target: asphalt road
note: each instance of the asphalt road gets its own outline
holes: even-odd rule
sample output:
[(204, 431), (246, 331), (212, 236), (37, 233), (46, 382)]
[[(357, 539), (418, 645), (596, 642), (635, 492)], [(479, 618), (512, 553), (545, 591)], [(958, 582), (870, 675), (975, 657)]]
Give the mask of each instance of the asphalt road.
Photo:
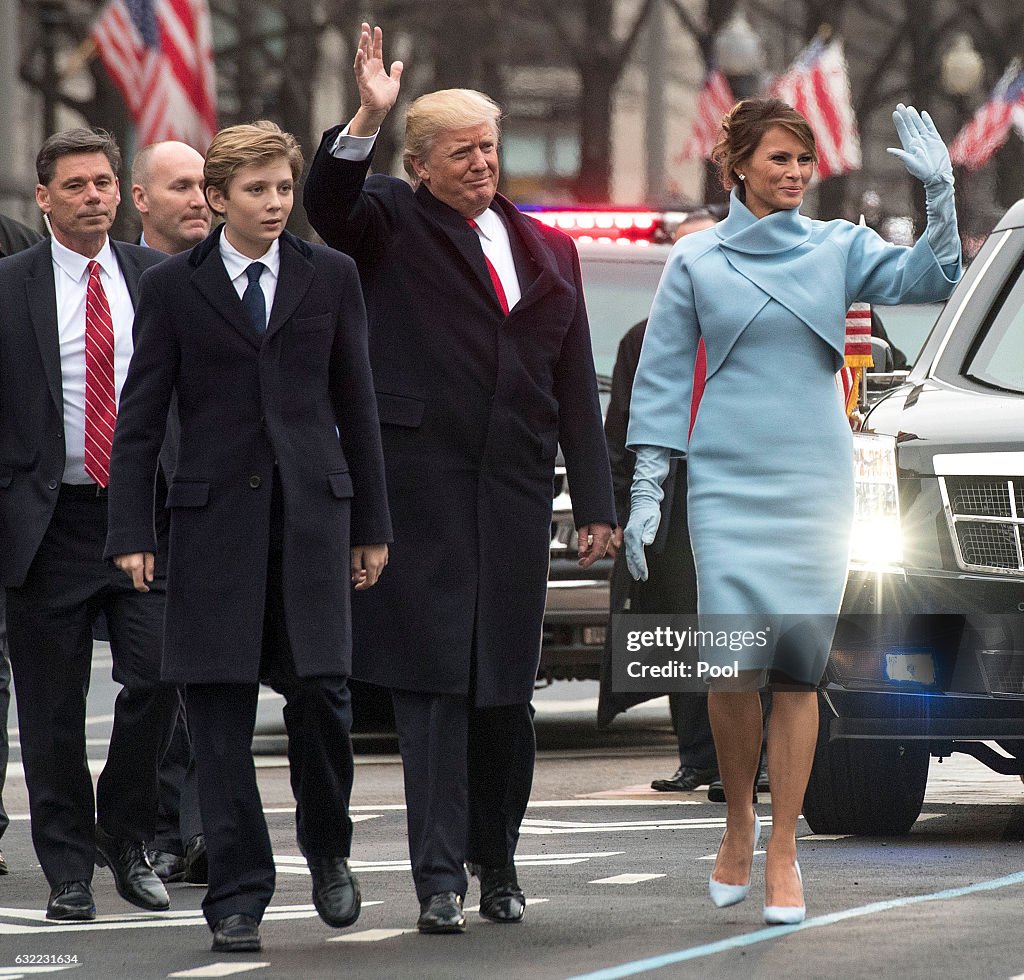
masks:
[[(400, 762), (386, 739), (358, 755), (352, 817), (357, 821), (353, 860), (363, 886), (364, 908), (357, 925), (337, 932), (321, 924), (310, 904), (309, 878), (295, 843), (287, 772), (279, 755), (259, 755), (261, 788), (278, 866), (277, 894), (263, 924), (264, 953), (227, 957), (209, 952), (209, 932), (199, 913), (202, 887), (171, 885), (172, 912), (147, 916), (120, 901), (106, 870), (96, 871), (97, 922), (55, 925), (42, 919), (47, 891), (32, 852), (16, 745), (4, 799), (14, 820), (2, 842), (13, 872), (0, 880), (0, 978), (68, 973), (85, 979), (243, 976), (282, 978), (544, 978), (602, 980), (631, 976), (672, 977), (1024, 977), (1024, 956), (1017, 941), (1024, 890), (1024, 786), (1015, 778), (997, 776), (966, 756), (933, 764), (924, 814), (908, 837), (896, 839), (804, 837), (800, 849), (809, 915), (803, 926), (766, 928), (761, 923), (763, 853), (756, 858), (752, 896), (739, 906), (717, 911), (706, 898), (706, 881), (722, 830), (724, 806), (708, 803), (703, 793), (656, 794), (648, 782), (674, 770), (673, 742), (664, 700), (631, 710), (605, 735), (594, 731), (594, 686), (562, 683), (538, 694), (538, 768), (517, 862), (528, 900), (527, 919), (517, 926), (492, 925), (470, 911), (468, 932), (461, 936), (419, 936), (405, 844)], [(90, 754), (97, 769), (103, 758), (112, 692), (102, 646), (98, 646), (90, 713)], [(261, 728), (271, 751), (280, 702), (270, 696), (262, 703)], [(770, 796), (757, 806), (763, 822), (770, 822)], [(465, 903), (472, 910), (479, 899), (475, 881)]]

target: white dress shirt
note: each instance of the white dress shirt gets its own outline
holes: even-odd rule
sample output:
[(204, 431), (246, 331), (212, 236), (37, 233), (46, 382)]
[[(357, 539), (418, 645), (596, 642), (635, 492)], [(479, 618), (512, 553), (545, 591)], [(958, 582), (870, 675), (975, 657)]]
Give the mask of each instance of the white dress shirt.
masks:
[[(489, 209), (475, 218), (478, 234), (484, 254), (496, 271), (503, 288), (509, 310), (513, 309), (521, 297), (521, 290), (513, 259), (508, 230), (503, 220), (496, 211)], [(367, 137), (349, 135), (347, 124), (339, 134), (330, 150), (332, 157), (352, 161), (364, 161), (371, 152), (377, 133)]]
[[(63, 396), (63, 408), (66, 462), (62, 479), (65, 483), (83, 485), (94, 482), (84, 469), (85, 443), (85, 397), (86, 389), (85, 322), (89, 259), (51, 238), (51, 250), (55, 288)], [(133, 335), (134, 307), (125, 281), (108, 239), (94, 259), (100, 264), (100, 280), (107, 297), (114, 329), (114, 369), (115, 397), (118, 401), (133, 351)]]
[(280, 269), (280, 246), (278, 238), (274, 240), (264, 255), (258, 259), (252, 259), (242, 254), (229, 242), (226, 233), (222, 232), (219, 239), (220, 255), (228, 275), (240, 299), (243, 295), (248, 284), (246, 270), (255, 261), (261, 262), (266, 268), (261, 275), (259, 282), (264, 295), (267, 324), (271, 315)]

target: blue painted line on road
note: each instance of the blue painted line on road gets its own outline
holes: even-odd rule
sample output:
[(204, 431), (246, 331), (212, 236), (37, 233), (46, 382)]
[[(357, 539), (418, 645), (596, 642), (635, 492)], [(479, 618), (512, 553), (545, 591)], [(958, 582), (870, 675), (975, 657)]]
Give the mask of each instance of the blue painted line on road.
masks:
[(794, 932), (831, 925), (845, 920), (929, 902), (958, 898), (980, 892), (989, 891), (1024, 884), (1024, 871), (1010, 875), (962, 887), (943, 890), (938, 892), (883, 901), (809, 919), (797, 925), (772, 927), (714, 942), (623, 964), (568, 978), (568, 980), (615, 980), (657, 970), (671, 965), (757, 944), (784, 936)]

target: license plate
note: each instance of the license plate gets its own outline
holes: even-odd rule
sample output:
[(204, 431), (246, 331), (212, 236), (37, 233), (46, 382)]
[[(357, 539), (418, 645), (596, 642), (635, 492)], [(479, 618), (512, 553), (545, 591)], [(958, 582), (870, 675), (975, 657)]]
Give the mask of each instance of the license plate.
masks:
[(896, 682), (913, 683), (927, 686), (934, 685), (936, 681), (934, 657), (930, 654), (918, 653), (886, 653), (885, 658), (885, 673), (888, 680)]

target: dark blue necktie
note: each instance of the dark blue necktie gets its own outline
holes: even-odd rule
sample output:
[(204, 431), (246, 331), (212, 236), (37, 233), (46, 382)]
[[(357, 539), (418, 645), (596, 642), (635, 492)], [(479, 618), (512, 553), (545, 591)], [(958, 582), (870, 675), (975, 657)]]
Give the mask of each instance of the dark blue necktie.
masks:
[(242, 297), (242, 302), (251, 323), (261, 334), (265, 332), (267, 326), (265, 297), (259, 281), (262, 273), (266, 267), (262, 262), (253, 262), (247, 267), (246, 272), (248, 282)]

